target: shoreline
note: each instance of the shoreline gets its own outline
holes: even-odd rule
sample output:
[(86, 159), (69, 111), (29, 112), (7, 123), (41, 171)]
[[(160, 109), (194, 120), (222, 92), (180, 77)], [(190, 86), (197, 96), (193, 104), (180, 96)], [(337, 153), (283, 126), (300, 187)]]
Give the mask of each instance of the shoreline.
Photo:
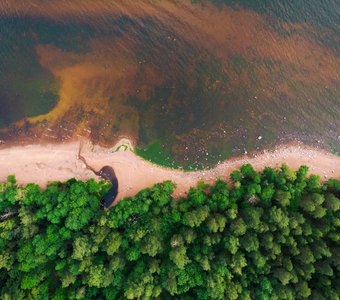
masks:
[[(240, 156), (222, 162), (211, 169), (195, 171), (184, 171), (156, 165), (144, 159), (133, 152), (133, 144), (128, 138), (122, 138), (116, 145), (110, 148), (105, 148), (85, 140), (81, 154), (86, 158), (89, 165), (98, 170), (105, 165), (109, 165), (114, 168), (119, 182), (119, 190), (117, 201), (135, 194), (144, 188), (150, 187), (156, 183), (170, 179), (178, 185), (174, 193), (175, 198), (185, 195), (191, 186), (196, 186), (197, 182), (203, 180), (208, 183), (214, 182), (219, 176), (228, 181), (230, 173), (244, 164), (251, 163), (256, 170), (262, 170), (265, 166), (278, 167), (283, 163), (287, 163), (291, 168), (296, 169), (303, 164), (309, 166), (309, 172), (319, 175), (323, 181), (329, 178), (340, 178), (340, 157), (329, 152), (297, 143), (279, 146), (273, 150), (264, 150), (254, 153), (250, 156)], [(100, 179), (94, 174), (85, 168), (83, 164), (77, 157), (80, 141), (72, 141), (67, 143), (51, 144), (39, 144), (5, 147), (0, 147), (0, 181), (5, 181), (8, 175), (15, 175), (19, 184), (35, 183), (44, 188), (49, 181), (64, 181), (73, 177), (83, 181), (91, 178)]]

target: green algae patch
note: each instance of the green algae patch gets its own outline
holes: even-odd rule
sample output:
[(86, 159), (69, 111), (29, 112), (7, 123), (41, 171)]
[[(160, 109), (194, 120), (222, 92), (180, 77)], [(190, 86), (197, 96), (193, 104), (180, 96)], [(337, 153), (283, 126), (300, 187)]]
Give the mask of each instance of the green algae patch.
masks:
[(160, 140), (156, 140), (156, 141), (150, 144), (146, 147), (144, 148), (140, 147), (136, 147), (135, 149), (135, 153), (137, 154), (144, 159), (145, 159), (153, 163), (163, 166), (171, 168), (180, 168), (180, 164), (176, 163), (173, 157), (169, 151), (163, 148), (162, 144)]

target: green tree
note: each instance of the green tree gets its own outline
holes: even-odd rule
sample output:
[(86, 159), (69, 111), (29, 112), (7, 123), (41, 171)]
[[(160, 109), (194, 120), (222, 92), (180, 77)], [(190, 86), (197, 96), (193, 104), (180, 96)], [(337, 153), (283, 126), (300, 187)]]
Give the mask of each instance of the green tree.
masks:
[(231, 174), (232, 182), (230, 186), (220, 178), (211, 186), (201, 182), (177, 202), (172, 195), (175, 185), (168, 181), (142, 191), (133, 197), (122, 200), (107, 211), (100, 210), (101, 199), (111, 185), (91, 180), (83, 182), (72, 179), (62, 183), (50, 183), (44, 190), (34, 184), (18, 186), (13, 176), (0, 185), (0, 217), (5, 215), (0, 221), (0, 299), (216, 299), (338, 299), (339, 291), (339, 205), (340, 181), (332, 179), (322, 184), (318, 176), (307, 176), (308, 167), (301, 167), (296, 173), (286, 165), (276, 169), (266, 168), (261, 172), (256, 172), (250, 165), (246, 165)]

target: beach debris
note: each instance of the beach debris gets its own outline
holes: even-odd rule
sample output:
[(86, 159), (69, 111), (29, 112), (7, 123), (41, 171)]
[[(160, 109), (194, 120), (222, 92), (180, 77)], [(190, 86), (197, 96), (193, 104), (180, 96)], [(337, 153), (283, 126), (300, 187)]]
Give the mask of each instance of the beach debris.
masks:
[(262, 139), (262, 136), (260, 134), (257, 139), (260, 140)]

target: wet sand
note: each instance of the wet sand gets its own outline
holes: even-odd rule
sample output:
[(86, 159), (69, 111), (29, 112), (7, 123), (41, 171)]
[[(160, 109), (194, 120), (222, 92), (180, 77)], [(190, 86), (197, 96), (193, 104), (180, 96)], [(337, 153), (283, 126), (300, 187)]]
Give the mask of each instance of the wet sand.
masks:
[[(324, 151), (296, 144), (292, 145), (281, 146), (274, 150), (266, 151), (250, 157), (245, 156), (232, 159), (219, 164), (214, 169), (191, 172), (185, 172), (161, 167), (144, 160), (131, 151), (132, 147), (128, 140), (122, 140), (112, 148), (106, 148), (92, 145), (89, 141), (85, 142), (81, 153), (86, 159), (89, 165), (98, 170), (105, 165), (113, 166), (119, 181), (119, 192), (117, 198), (119, 200), (125, 197), (132, 196), (142, 189), (166, 180), (171, 180), (177, 184), (174, 196), (179, 197), (187, 192), (191, 186), (195, 186), (198, 181), (203, 180), (210, 183), (215, 181), (218, 176), (228, 180), (231, 172), (246, 163), (251, 163), (256, 170), (261, 170), (266, 166), (277, 167), (285, 162), (295, 170), (302, 165), (308, 165), (311, 173), (318, 174), (323, 181), (331, 177), (340, 179), (340, 157)], [(61, 144), (14, 146), (0, 149), (0, 181), (5, 181), (8, 175), (15, 174), (19, 184), (36, 183), (43, 187), (50, 181), (64, 181), (72, 177), (82, 180), (92, 178), (99, 179), (94, 173), (85, 168), (84, 164), (77, 157), (79, 146), (78, 141)], [(123, 144), (128, 146), (128, 150), (123, 147), (118, 147)]]

